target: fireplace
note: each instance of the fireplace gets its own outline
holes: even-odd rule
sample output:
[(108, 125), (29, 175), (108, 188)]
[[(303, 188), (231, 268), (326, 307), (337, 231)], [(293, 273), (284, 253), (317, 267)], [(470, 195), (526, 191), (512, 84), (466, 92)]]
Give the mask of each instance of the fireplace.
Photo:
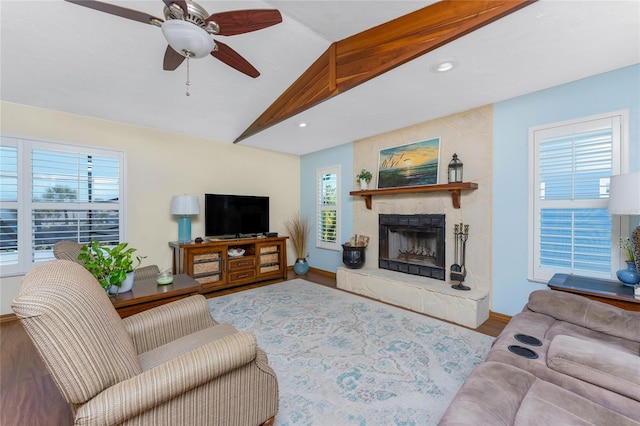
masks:
[(387, 214), (380, 214), (379, 219), (379, 268), (415, 275), (423, 276), (441, 280), (445, 280), (445, 215), (433, 214), (407, 215)]

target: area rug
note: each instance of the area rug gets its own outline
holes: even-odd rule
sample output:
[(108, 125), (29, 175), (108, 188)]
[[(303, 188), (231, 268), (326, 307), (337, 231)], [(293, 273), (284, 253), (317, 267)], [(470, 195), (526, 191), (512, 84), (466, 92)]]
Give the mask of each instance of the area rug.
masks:
[(212, 316), (218, 321), (229, 323), (238, 329), (251, 331), (257, 336), (258, 344), (268, 355), (269, 363), (277, 374), (280, 393), (280, 408), (275, 423), (282, 426), (303, 425), (335, 426), (352, 425), (435, 425), (471, 370), (485, 359), (494, 338), (418, 314), (338, 290), (298, 279), (277, 284), (209, 299)]

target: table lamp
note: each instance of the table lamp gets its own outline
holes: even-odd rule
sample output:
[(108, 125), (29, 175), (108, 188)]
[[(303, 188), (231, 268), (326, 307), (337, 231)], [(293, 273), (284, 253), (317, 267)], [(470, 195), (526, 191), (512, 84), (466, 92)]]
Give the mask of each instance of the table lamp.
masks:
[(197, 196), (181, 195), (173, 196), (171, 202), (171, 214), (179, 216), (178, 221), (178, 241), (181, 242), (191, 242), (191, 219), (190, 215), (198, 215), (200, 212), (199, 200)]
[[(611, 176), (610, 182), (609, 200), (608, 209), (608, 213), (612, 215), (623, 215), (627, 216), (634, 215), (640, 215), (640, 172)], [(635, 260), (636, 264), (640, 261), (638, 258), (638, 247), (635, 247)], [(635, 229), (634, 234), (637, 235), (640, 233), (640, 224)]]

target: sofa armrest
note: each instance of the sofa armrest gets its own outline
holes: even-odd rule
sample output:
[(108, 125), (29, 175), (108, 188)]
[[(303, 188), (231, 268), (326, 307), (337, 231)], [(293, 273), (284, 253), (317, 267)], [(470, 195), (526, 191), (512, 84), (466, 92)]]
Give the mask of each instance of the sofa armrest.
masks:
[(211, 316), (208, 303), (203, 295), (195, 295), (147, 310), (123, 319), (124, 324), (133, 341), (138, 355), (179, 338), (217, 324)]
[(255, 336), (249, 332), (239, 332), (211, 342), (111, 387), (105, 390), (77, 409), (75, 424), (119, 424), (217, 378), (255, 360), (257, 352), (257, 344)]
[(621, 351), (603, 343), (585, 340), (565, 335), (558, 335), (551, 342), (547, 354), (547, 366), (556, 371), (640, 401), (640, 356)]
[(640, 343), (640, 312), (627, 311), (620, 308), (589, 299), (572, 293), (549, 290), (537, 290), (530, 294), (526, 309), (550, 316), (560, 321), (564, 321), (602, 333)]

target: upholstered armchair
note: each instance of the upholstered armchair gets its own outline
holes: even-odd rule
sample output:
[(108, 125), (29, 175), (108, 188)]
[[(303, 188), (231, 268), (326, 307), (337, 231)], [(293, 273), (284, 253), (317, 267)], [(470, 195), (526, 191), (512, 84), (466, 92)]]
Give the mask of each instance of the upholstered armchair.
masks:
[(255, 336), (248, 332), (239, 332), (229, 325), (219, 324), (211, 317), (206, 299), (198, 295), (160, 306), (123, 319), (117, 313), (104, 290), (91, 274), (76, 262), (56, 260), (35, 268), (24, 277), (19, 293), (12, 303), (12, 307), (34, 344), (62, 395), (72, 406), (76, 425), (250, 425), (271, 424), (278, 409), (278, 387), (275, 374), (268, 364), (266, 354), (257, 347)]
[[(82, 265), (84, 263), (78, 259), (82, 245), (74, 241), (60, 241), (62, 242), (55, 243), (53, 249), (54, 256), (58, 259), (68, 260), (73, 261)], [(151, 278), (156, 278), (160, 271), (157, 265), (149, 265), (147, 266), (141, 267), (135, 270), (134, 281), (136, 281)]]

